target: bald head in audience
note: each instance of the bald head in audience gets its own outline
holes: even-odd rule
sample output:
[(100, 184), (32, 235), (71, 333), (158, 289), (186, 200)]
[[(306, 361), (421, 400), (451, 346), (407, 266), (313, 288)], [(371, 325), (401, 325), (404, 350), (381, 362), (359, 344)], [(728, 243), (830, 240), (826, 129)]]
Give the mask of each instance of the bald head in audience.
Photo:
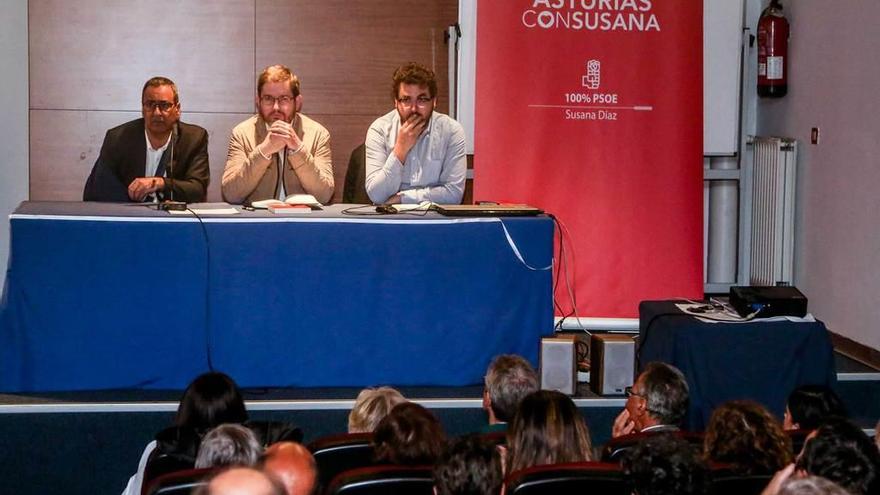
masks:
[(216, 476), (206, 485), (199, 488), (196, 495), (285, 495), (284, 488), (281, 483), (262, 472), (251, 468), (233, 468), (222, 472)]
[(284, 486), (288, 495), (310, 495), (316, 483), (317, 471), (315, 461), (311, 453), (302, 445), (291, 442), (280, 442), (270, 446), (265, 452), (263, 463), (264, 471), (276, 477)]

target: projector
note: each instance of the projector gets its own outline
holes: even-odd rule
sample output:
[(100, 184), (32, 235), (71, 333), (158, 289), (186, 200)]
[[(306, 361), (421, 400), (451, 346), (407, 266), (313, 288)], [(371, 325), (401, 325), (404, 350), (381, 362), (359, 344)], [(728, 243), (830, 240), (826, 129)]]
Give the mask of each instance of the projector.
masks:
[(730, 303), (737, 312), (744, 318), (752, 315), (759, 318), (765, 318), (777, 316), (785, 316), (804, 317), (807, 312), (807, 299), (797, 288), (789, 286), (732, 286), (730, 290)]

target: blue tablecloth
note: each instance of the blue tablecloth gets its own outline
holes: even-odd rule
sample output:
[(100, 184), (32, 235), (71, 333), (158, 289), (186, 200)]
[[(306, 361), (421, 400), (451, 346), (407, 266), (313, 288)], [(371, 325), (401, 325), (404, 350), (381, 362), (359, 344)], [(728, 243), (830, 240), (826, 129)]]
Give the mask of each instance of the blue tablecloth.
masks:
[(639, 369), (653, 361), (662, 361), (678, 367), (686, 376), (690, 390), (690, 405), (685, 427), (693, 431), (702, 431), (708, 423), (712, 411), (725, 401), (736, 399), (751, 399), (762, 403), (781, 420), (789, 393), (798, 386), (806, 384), (822, 384), (833, 386), (836, 382), (832, 343), (824, 324), (820, 322), (763, 321), (759, 320), (743, 323), (704, 322), (679, 310), (673, 301), (644, 301), (639, 305), (640, 323)]
[(488, 362), (498, 353), (517, 353), (536, 363), (540, 337), (553, 332), (551, 274), (553, 227), (550, 218), (452, 219), (436, 216), (345, 217), (339, 205), (304, 217), (284, 218), (257, 211), (224, 217), (179, 217), (141, 207), (114, 204), (25, 202), (12, 214), (10, 259), (0, 312), (0, 391), (83, 390), (117, 388), (182, 388), (199, 373), (212, 368), (230, 374), (241, 386), (364, 386), (377, 384), (454, 386), (480, 383)]

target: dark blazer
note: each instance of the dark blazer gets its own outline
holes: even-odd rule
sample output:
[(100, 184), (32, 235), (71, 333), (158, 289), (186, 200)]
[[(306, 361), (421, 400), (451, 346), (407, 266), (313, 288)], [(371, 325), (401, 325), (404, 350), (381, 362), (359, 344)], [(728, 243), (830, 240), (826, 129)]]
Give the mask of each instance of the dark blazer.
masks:
[[(83, 201), (130, 202), (127, 190), (129, 185), (134, 179), (145, 175), (146, 150), (144, 119), (140, 118), (126, 123), (107, 131), (99, 156), (84, 187)], [(174, 136), (173, 151), (174, 163), (169, 165), (171, 146), (166, 149), (161, 158), (158, 170), (165, 170), (164, 176), (169, 177), (173, 169), (173, 199), (188, 202), (205, 202), (210, 175), (207, 146), (208, 142), (208, 134), (202, 127), (178, 122)], [(166, 179), (165, 189), (161, 193), (164, 198), (170, 199), (171, 181)]]

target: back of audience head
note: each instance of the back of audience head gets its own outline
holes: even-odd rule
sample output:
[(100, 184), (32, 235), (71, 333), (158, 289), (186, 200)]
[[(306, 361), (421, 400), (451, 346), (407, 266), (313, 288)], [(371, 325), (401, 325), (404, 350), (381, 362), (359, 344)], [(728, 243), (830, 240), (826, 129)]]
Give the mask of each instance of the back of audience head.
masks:
[(788, 397), (783, 424), (786, 430), (802, 429), (809, 430), (815, 429), (827, 418), (835, 416), (843, 417), (847, 416), (846, 410), (838, 395), (829, 387), (824, 385), (804, 385), (795, 389)]
[(226, 423), (244, 423), (248, 418), (243, 399), (236, 383), (227, 375), (217, 372), (210, 372), (199, 376), (187, 387), (179, 405), (175, 421), (176, 426), (190, 427), (198, 431), (205, 431), (218, 425)]
[(697, 449), (685, 440), (666, 433), (650, 436), (638, 444), (622, 459), (623, 475), (632, 483), (634, 495), (693, 495), (706, 493), (708, 486), (708, 469), (698, 454)]
[(790, 438), (785, 433), (778, 422), (766, 408), (753, 401), (731, 401), (721, 405), (713, 411), (704, 439), (704, 455), (708, 461), (732, 465), (735, 471), (744, 474), (772, 474), (792, 461)]
[(223, 424), (209, 431), (204, 437), (199, 448), (195, 463), (195, 468), (201, 468), (231, 466), (252, 466), (256, 465), (262, 450), (261, 446), (253, 433), (249, 428), (236, 424)]
[(207, 484), (200, 487), (193, 493), (197, 495), (285, 495), (284, 487), (280, 481), (256, 469), (243, 467), (235, 467), (220, 472), (211, 478)]
[(278, 442), (268, 447), (263, 455), (262, 464), (264, 471), (272, 475), (283, 483), (288, 495), (308, 495), (312, 493), (316, 485), (317, 473), (317, 466), (314, 458), (307, 448), (297, 443), (291, 442)]
[(880, 493), (880, 452), (868, 436), (857, 426), (846, 419), (838, 418), (830, 418), (809, 435), (797, 462), (798, 469), (805, 473), (823, 477), (835, 482), (856, 495), (866, 495)]
[(584, 419), (571, 399), (564, 394), (554, 391), (541, 390), (531, 394), (524, 398), (507, 432), (507, 470), (511, 472), (538, 465), (572, 462), (589, 461), (593, 459), (592, 447), (589, 430)]
[(475, 434), (452, 441), (448, 446), (446, 450), (440, 457), (434, 469), (434, 476), (435, 495), (496, 495), (500, 493), (503, 480), (501, 461), (499, 452), (495, 445), (485, 441)]
[(490, 423), (503, 422), (510, 422), (515, 414), (518, 406), (524, 397), (538, 390), (539, 386), (537, 374), (529, 362), (520, 356), (514, 355), (499, 355), (492, 361), (487, 370), (484, 381), (483, 407), (490, 413)]
[(680, 425), (687, 411), (689, 400), (689, 388), (683, 373), (674, 366), (660, 362), (652, 362), (647, 365), (645, 369), (638, 377), (637, 382), (641, 382), (641, 393), (646, 401), (645, 409), (657, 424)]
[(366, 388), (359, 393), (348, 419), (348, 433), (362, 433), (373, 432), (378, 424), (390, 411), (396, 405), (406, 401), (403, 395), (392, 387), (383, 386), (376, 388)]
[(440, 422), (433, 414), (421, 405), (410, 402), (404, 402), (394, 407), (378, 424), (374, 433), (373, 440), (376, 461), (380, 463), (411, 465), (433, 464), (442, 452), (446, 439)]
[(851, 493), (837, 484), (824, 478), (816, 476), (808, 476), (800, 478), (791, 478), (784, 482), (777, 493), (777, 495), (851, 495)]

